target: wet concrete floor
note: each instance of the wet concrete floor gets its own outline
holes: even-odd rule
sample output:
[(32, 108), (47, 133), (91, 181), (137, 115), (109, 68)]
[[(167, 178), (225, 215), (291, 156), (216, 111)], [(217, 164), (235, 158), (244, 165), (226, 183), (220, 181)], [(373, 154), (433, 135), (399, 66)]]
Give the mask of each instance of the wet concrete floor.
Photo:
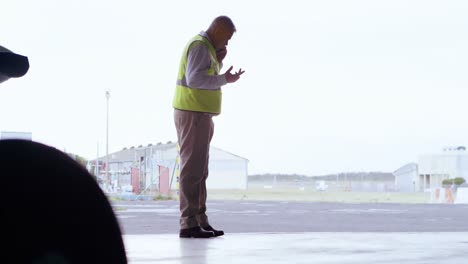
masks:
[(193, 264), (206, 263), (313, 263), (341, 264), (346, 263), (384, 263), (415, 264), (448, 263), (455, 264), (468, 263), (468, 232), (433, 232), (417, 233), (395, 232), (391, 233), (375, 232), (362, 232), (358, 233), (346, 232), (319, 232), (315, 233), (235, 233), (216, 238), (204, 239), (181, 239), (175, 234), (127, 235), (123, 235), (127, 251), (127, 255), (131, 264), (144, 263), (189, 263)]

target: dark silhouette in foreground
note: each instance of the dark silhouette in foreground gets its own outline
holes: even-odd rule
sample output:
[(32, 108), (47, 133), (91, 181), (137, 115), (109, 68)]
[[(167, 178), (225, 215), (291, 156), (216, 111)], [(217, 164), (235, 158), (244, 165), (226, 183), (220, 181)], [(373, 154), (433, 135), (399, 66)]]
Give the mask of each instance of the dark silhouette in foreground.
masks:
[(27, 57), (19, 54), (14, 53), (2, 46), (0, 46), (0, 83), (4, 82), (10, 78), (16, 78), (21, 77), (25, 75), (29, 69), (29, 61)]
[(0, 193), (1, 231), (2, 247), (0, 258), (2, 263), (127, 263), (123, 241), (118, 223), (108, 200), (91, 175), (79, 164), (67, 155), (53, 148), (35, 142), (19, 140), (0, 140), (0, 161), (2, 188)]

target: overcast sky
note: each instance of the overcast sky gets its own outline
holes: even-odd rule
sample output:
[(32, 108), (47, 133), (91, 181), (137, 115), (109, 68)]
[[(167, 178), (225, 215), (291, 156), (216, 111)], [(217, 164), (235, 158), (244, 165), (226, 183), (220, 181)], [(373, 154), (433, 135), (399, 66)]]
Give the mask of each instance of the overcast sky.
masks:
[(199, 1), (43, 0), (39, 1), (1, 0), (0, 45), (29, 57), (31, 66), (27, 76), (2, 83), (0, 89), (0, 131), (19, 131), (32, 132), (34, 140), (89, 158), (95, 158), (98, 144), (101, 155), (105, 153), (106, 125), (106, 90), (111, 91), (109, 151), (113, 152), (126, 147), (177, 140), (173, 120), (172, 100), (181, 52), (188, 39), (208, 27), (213, 18), (219, 15), (230, 15), (237, 27), (237, 32), (230, 41), (224, 71), (232, 64), (236, 70), (240, 67), (246, 71), (239, 82), (223, 87), (223, 113), (215, 119), (215, 132), (212, 145), (250, 159), (249, 173), (273, 172), (315, 175), (347, 171), (393, 171), (406, 163), (416, 161), (419, 154), (436, 152), (447, 146), (468, 144), (468, 1), (395, 1), (328, 1)]

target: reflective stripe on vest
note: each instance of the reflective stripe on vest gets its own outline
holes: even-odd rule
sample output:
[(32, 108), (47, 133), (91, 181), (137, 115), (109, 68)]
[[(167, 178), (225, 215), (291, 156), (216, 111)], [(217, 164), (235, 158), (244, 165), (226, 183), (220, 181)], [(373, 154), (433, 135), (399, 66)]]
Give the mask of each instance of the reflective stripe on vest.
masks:
[(222, 94), (220, 90), (197, 89), (188, 87), (185, 75), (189, 50), (196, 44), (206, 45), (209, 50), (211, 64), (207, 73), (210, 75), (219, 75), (219, 64), (216, 57), (216, 51), (208, 40), (204, 37), (197, 35), (190, 41), (185, 48), (181, 59), (178, 76), (175, 95), (173, 102), (173, 107), (177, 109), (201, 112), (205, 112), (219, 114), (221, 111), (221, 106)]

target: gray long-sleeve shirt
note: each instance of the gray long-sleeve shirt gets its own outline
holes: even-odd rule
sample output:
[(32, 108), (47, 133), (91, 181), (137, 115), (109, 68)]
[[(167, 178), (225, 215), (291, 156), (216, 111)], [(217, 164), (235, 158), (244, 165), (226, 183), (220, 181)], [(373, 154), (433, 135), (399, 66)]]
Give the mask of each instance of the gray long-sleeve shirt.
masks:
[[(201, 44), (196, 45), (189, 51), (186, 70), (185, 75), (187, 83), (190, 88), (201, 89), (215, 90), (219, 90), (223, 85), (227, 84), (224, 74), (220, 75), (208, 75), (208, 71), (210, 68), (211, 63), (210, 58), (210, 52), (207, 46), (200, 43)], [(206, 32), (202, 31), (200, 35), (206, 38), (211, 42)], [(222, 65), (220, 62), (220, 69)]]

